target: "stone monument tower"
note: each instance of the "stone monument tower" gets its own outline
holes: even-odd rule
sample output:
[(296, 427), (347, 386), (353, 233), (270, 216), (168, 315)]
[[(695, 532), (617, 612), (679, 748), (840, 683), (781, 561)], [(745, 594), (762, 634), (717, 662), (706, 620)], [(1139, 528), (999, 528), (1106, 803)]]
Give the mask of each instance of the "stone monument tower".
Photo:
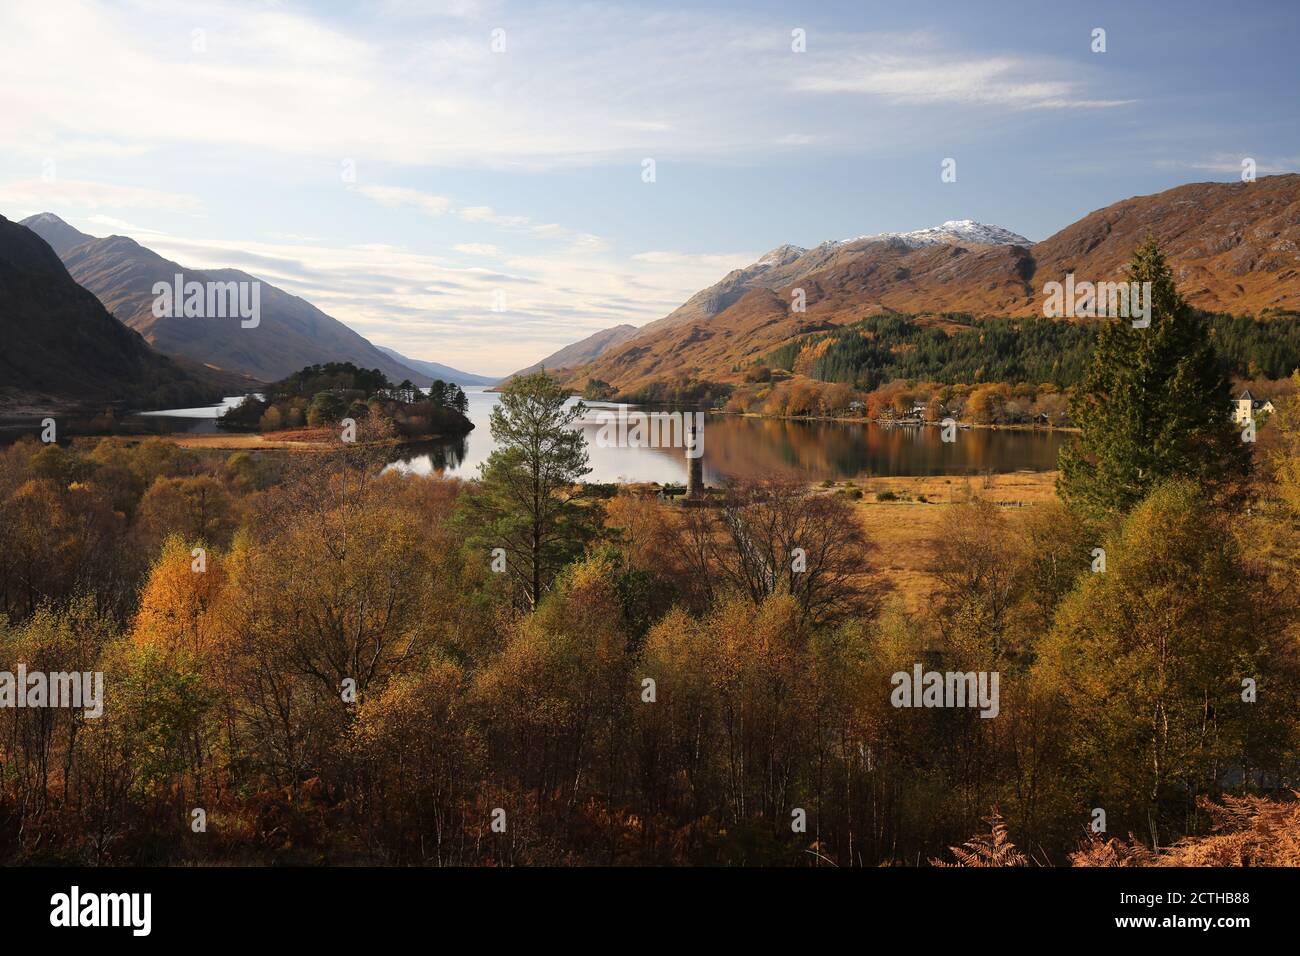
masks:
[(697, 500), (703, 497), (704, 493), (702, 448), (702, 422), (697, 422), (696, 415), (686, 414), (685, 437), (685, 449), (687, 469), (686, 499)]

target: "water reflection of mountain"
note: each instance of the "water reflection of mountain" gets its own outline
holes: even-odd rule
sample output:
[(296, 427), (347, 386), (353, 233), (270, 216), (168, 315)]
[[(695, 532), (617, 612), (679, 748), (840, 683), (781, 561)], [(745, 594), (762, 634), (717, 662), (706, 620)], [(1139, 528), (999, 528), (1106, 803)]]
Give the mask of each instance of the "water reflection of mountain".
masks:
[[(1068, 433), (979, 429), (958, 430), (955, 443), (942, 443), (938, 427), (884, 427), (871, 423), (856, 424), (710, 416), (705, 429), (704, 454), (706, 481), (719, 482), (727, 478), (794, 477), (818, 480), (869, 476), (960, 474), (1055, 469), (1060, 446), (1069, 438)], [(659, 448), (657, 455), (681, 456), (680, 450)]]
[[(942, 443), (938, 427), (883, 427), (870, 423), (811, 422), (709, 415), (704, 431), (705, 482), (718, 484), (729, 478), (787, 477), (816, 480), (879, 476), (955, 474), (1055, 469), (1058, 449), (1069, 437), (1067, 433), (977, 429), (959, 430), (954, 444)], [(492, 394), (470, 394), (470, 414), (477, 427), (466, 439), (404, 446), (396, 466), (423, 474), (438, 473), (472, 478), (493, 447), (488, 414), (497, 397)], [(598, 420), (591, 415), (581, 426), (586, 437), (592, 470), (587, 480), (598, 482), (633, 481), (683, 482), (686, 475), (684, 453), (680, 448), (604, 448), (597, 446)]]

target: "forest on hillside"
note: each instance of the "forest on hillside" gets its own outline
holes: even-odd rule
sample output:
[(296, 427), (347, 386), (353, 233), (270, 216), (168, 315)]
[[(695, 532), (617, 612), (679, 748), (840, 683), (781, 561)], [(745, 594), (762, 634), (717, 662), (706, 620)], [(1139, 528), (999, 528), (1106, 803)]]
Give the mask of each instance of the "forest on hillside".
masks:
[[(805, 335), (768, 354), (759, 362), (771, 368), (800, 372), (819, 381), (845, 383), (867, 392), (894, 380), (930, 381), (948, 385), (990, 383), (1053, 385), (1062, 390), (1080, 383), (1098, 333), (1106, 320), (1070, 322), (1044, 318), (994, 318), (977, 320), (967, 315), (945, 314), (939, 322), (925, 322), (912, 315), (888, 314), (867, 318), (835, 330)], [(1200, 320), (1206, 322), (1224, 372), (1239, 379), (1282, 379), (1300, 366), (1300, 322), (1279, 318), (1260, 319), (1198, 312)]]

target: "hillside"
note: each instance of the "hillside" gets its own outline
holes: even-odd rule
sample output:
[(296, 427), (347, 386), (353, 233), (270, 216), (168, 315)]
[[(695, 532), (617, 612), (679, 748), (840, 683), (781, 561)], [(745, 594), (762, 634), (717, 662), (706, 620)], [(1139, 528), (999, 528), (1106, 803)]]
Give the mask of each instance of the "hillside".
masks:
[(377, 346), (380, 350), (402, 365), (413, 369), (434, 379), (459, 385), (484, 386), (493, 384), (498, 380), (494, 377), (479, 375), (462, 371), (440, 363), (409, 358), (394, 350), (383, 346)]
[(641, 334), (644, 330), (628, 324), (624, 324), (602, 330), (557, 351), (538, 362), (517, 371), (507, 378), (531, 373), (543, 368), (550, 370), (570, 369), (584, 365), (595, 360), (609, 350), (634, 337)]
[[(74, 229), (52, 214), (47, 213), (24, 220), (59, 252), (73, 279), (90, 291), (120, 320), (143, 335), (149, 343), (164, 354), (183, 357), (214, 368), (247, 375), (262, 381), (278, 380), (308, 365), (347, 360), (362, 368), (379, 368), (396, 383), (406, 379), (425, 386), (432, 378), (394, 360), (359, 334), (306, 301), (242, 271), (232, 269), (200, 270), (186, 268), (123, 236), (94, 238), (69, 246)], [(254, 328), (243, 328), (238, 319), (155, 317), (152, 312), (154, 282), (171, 283), (178, 272), (189, 282), (260, 282), (260, 323)]]
[[(1096, 211), (1036, 245), (995, 227), (960, 221), (927, 230), (825, 243), (810, 250), (782, 245), (745, 270), (738, 270), (567, 377), (575, 388), (593, 376), (628, 392), (656, 382), (696, 379), (736, 382), (746, 364), (802, 333), (841, 326), (886, 311), (934, 315), (955, 311), (975, 316), (1041, 316), (1041, 289), (1047, 281), (1062, 281), (1067, 273), (1095, 281), (1119, 279), (1134, 247), (1150, 232), (1163, 243), (1183, 294), (1193, 306), (1236, 314), (1285, 313), (1300, 310), (1300, 175), (1264, 177), (1254, 183), (1198, 183), (1116, 203)], [(805, 290), (806, 312), (796, 313), (790, 308), (796, 287)]]
[(113, 318), (95, 296), (74, 281), (53, 249), (36, 233), (0, 215), (0, 387), (8, 395), (50, 396), (81, 401), (119, 401), (155, 407), (196, 404), (219, 400), (220, 394), (215, 382), (202, 380), (149, 347), (142, 337)]

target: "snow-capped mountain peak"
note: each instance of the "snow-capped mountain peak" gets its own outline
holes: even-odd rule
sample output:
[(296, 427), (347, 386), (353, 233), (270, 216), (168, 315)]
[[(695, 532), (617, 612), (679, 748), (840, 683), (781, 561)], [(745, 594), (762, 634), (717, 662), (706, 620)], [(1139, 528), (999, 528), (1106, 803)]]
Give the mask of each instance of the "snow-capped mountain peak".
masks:
[(794, 261), (808, 251), (801, 247), (786, 243), (772, 250), (756, 261), (751, 268), (756, 269), (765, 269), (782, 266)]
[(67, 225), (64, 221), (56, 215), (47, 212), (38, 214), (29, 217), (24, 222), (32, 224)]
[(891, 232), (859, 236), (839, 241), (843, 244), (871, 240), (898, 240), (912, 247), (918, 247), (942, 244), (965, 243), (995, 245), (1031, 245), (1031, 241), (1020, 235), (998, 226), (984, 224), (968, 219), (947, 221), (940, 225), (901, 233)]

